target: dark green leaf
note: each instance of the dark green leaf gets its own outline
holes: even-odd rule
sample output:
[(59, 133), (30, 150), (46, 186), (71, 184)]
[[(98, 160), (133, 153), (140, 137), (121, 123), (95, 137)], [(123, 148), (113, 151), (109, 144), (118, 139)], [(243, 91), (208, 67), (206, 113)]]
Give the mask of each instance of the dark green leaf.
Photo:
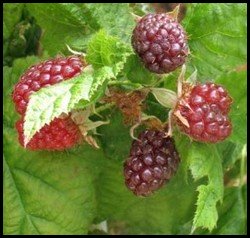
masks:
[(207, 4), (201, 3), (199, 4), (191, 4), (188, 6), (188, 10), (182, 23), (187, 32), (189, 40), (188, 42), (190, 47), (191, 52), (190, 63), (198, 69), (198, 77), (204, 81), (206, 79), (214, 79), (220, 75), (234, 69), (240, 65), (246, 64), (246, 44), (247, 40), (246, 36), (247, 12), (247, 3), (240, 4), (230, 3), (225, 4), (209, 3)]
[(35, 18), (37, 22), (42, 28), (44, 32), (42, 39), (42, 44), (43, 48), (47, 50), (49, 54), (53, 56), (66, 49), (66, 44), (73, 46), (75, 42), (81, 39), (81, 45), (86, 45), (90, 35), (99, 28), (98, 24), (91, 20), (89, 14), (85, 14), (86, 11), (84, 11), (85, 7), (84, 5), (80, 6), (73, 3), (45, 3), (47, 4), (37, 3), (33, 4), (27, 3), (28, 9)]
[(111, 159), (122, 161), (128, 156), (131, 143), (132, 139), (129, 134), (129, 127), (124, 125), (122, 116), (117, 110), (112, 113), (110, 120), (110, 124), (107, 125), (98, 129), (98, 132), (101, 134), (100, 139), (102, 146), (107, 157)]
[(115, 36), (119, 37), (122, 41), (130, 44), (130, 39), (135, 23), (131, 14), (130, 11), (129, 5), (126, 3), (121, 3), (117, 4), (111, 3), (96, 3), (94, 4), (86, 4), (86, 6), (89, 10), (90, 11), (93, 18), (97, 21), (101, 28), (105, 29), (109, 34)]
[(225, 193), (223, 201), (223, 204), (219, 207), (218, 212), (219, 210), (219, 218), (218, 222), (217, 227), (213, 232), (213, 234), (220, 234), (233, 235), (246, 234), (246, 209), (245, 204), (246, 198), (246, 194), (244, 194), (243, 190), (246, 190), (246, 185), (241, 188), (242, 187), (237, 187), (227, 188), (225, 189)]
[(228, 139), (235, 143), (239, 143), (243, 145), (246, 143), (247, 121), (247, 78), (246, 71), (241, 71), (239, 72), (232, 72), (225, 74), (221, 75), (216, 81), (218, 83), (224, 86), (229, 92), (233, 100), (232, 108), (230, 114), (232, 121), (233, 128), (233, 132), (230, 138)]
[(14, 4), (10, 3), (4, 3), (3, 6), (3, 30), (4, 28), (3, 35), (4, 39), (5, 39), (9, 38), (13, 30), (15, 25), (20, 21), (23, 8), (24, 4), (22, 3), (18, 3)]
[(139, 57), (134, 54), (129, 57), (124, 69), (125, 74), (128, 80), (135, 83), (139, 83), (144, 85), (151, 84), (157, 81), (157, 79), (159, 79), (156, 75), (147, 70), (143, 65), (139, 58)]

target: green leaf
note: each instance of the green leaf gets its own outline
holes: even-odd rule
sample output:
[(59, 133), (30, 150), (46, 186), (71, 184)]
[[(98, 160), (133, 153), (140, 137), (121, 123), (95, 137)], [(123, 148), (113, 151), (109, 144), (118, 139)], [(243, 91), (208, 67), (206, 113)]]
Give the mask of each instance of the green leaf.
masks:
[(130, 44), (130, 38), (132, 34), (132, 31), (135, 25), (135, 21), (133, 19), (132, 14), (131, 16), (129, 5), (126, 3), (120, 3), (116, 4), (112, 3), (96, 3), (94, 4), (86, 4), (86, 6), (89, 10), (91, 12), (92, 16), (98, 23), (101, 27), (102, 28), (106, 30), (108, 34), (119, 37), (123, 42)]
[(193, 222), (193, 230), (197, 228), (198, 227), (202, 227), (207, 228), (211, 231), (216, 225), (216, 223), (218, 219), (218, 215), (216, 207), (217, 200), (218, 202), (219, 198), (220, 200), (222, 195), (218, 194), (216, 190), (214, 189), (218, 190), (214, 185), (210, 185), (204, 186), (206, 185), (200, 185), (197, 190), (199, 194), (197, 202), (197, 208), (195, 214), (195, 216)]
[(4, 126), (4, 176), (3, 191), (4, 195), (3, 208), (4, 212), (3, 214), (4, 234), (85, 234), (88, 232), (88, 228), (96, 214), (96, 197), (94, 187), (94, 178), (98, 175), (100, 166), (103, 162), (103, 155), (101, 150), (97, 151), (87, 146), (85, 146), (64, 152), (32, 152), (22, 149), (17, 140), (17, 136), (13, 129), (8, 128)]
[(155, 10), (153, 6), (151, 5), (153, 4), (147, 3), (130, 3), (130, 5), (129, 5), (134, 14), (141, 16), (143, 16), (150, 13), (154, 13)]
[[(23, 3), (14, 3), (16, 4), (10, 3), (4, 3), (3, 6), (3, 65), (11, 65), (13, 59), (11, 55), (10, 54), (10, 44), (12, 39), (10, 39), (17, 24), (21, 19), (24, 5)], [(19, 50), (22, 51), (23, 49)]]
[(14, 3), (4, 3), (3, 6), (3, 30), (4, 28), (3, 35), (4, 39), (10, 38), (9, 37), (13, 30), (15, 25), (21, 20), (21, 16), (24, 4), (22, 3), (18, 3), (12, 4)]
[[(100, 78), (96, 85), (97, 90), (91, 94), (90, 99), (89, 101), (83, 100), (83, 99), (78, 102), (75, 106), (74, 108), (77, 109), (83, 109), (92, 104), (96, 103), (105, 93), (106, 88), (108, 83), (110, 81), (104, 78)], [(103, 82), (102, 84), (100, 83)]]
[(247, 39), (246, 35), (247, 25), (247, 4), (236, 4), (232, 3), (222, 4), (205, 4), (201, 3), (199, 4), (189, 4), (187, 13), (182, 23), (187, 32), (189, 40), (188, 42), (191, 52), (190, 63), (197, 68), (200, 79), (204, 81), (209, 78), (215, 79), (219, 75), (230, 71), (238, 66), (246, 63), (246, 51)]
[(70, 112), (81, 99), (89, 101), (94, 94), (98, 92), (98, 86), (102, 84), (106, 80), (112, 78), (114, 76), (110, 67), (103, 67), (96, 71), (85, 71), (80, 75), (70, 80), (64, 81), (55, 85), (51, 86), (47, 88), (43, 88), (37, 92), (33, 93), (29, 101), (25, 117), (24, 128), (24, 144), (27, 144), (34, 134), (42, 128), (45, 124), (49, 124), (54, 118), (59, 117), (62, 113), (66, 113)]
[(244, 189), (246, 192), (246, 185), (242, 187), (238, 187), (226, 188), (223, 202), (222, 206), (219, 207), (219, 218), (217, 227), (213, 232), (213, 234), (222, 234), (231, 235), (246, 234), (246, 209), (245, 205), (246, 199), (246, 194), (244, 193)]
[(127, 78), (132, 82), (139, 83), (144, 85), (151, 84), (157, 81), (158, 78), (156, 74), (152, 73), (144, 67), (140, 59), (137, 55), (133, 54), (128, 59), (125, 65), (124, 71), (126, 75)]
[(240, 159), (242, 149), (243, 145), (239, 143), (234, 143), (228, 140), (225, 141), (220, 143), (219, 142), (216, 146), (220, 155), (220, 156), (222, 159), (223, 170), (226, 171), (234, 166), (235, 162)]
[(230, 72), (226, 74), (221, 75), (216, 81), (216, 83), (218, 83), (224, 86), (229, 92), (229, 93), (233, 99), (233, 102), (230, 114), (230, 116), (232, 120), (233, 130), (232, 134), (229, 139), (230, 140), (235, 143), (239, 143), (243, 145), (246, 143), (247, 123), (247, 78), (246, 71), (242, 71), (238, 72)]
[(92, 38), (88, 45), (86, 60), (88, 61), (88, 63), (92, 64), (95, 69), (97, 69), (104, 66), (108, 66), (113, 67), (114, 74), (116, 75), (122, 70), (127, 59), (130, 54), (132, 53), (129, 47), (128, 48), (125, 44), (121, 43), (119, 39), (111, 36), (106, 33), (104, 32), (106, 31), (101, 30)]
[[(100, 137), (100, 141), (105, 154), (108, 158), (120, 161), (123, 161), (128, 155), (132, 139), (129, 134), (129, 127), (128, 127), (123, 124), (123, 120), (122, 115), (118, 110), (115, 110), (111, 115), (109, 124), (103, 127), (98, 128), (98, 132), (101, 136)], [(119, 133), (113, 133), (117, 131), (119, 131)]]
[(195, 180), (201, 179), (202, 177), (207, 176), (208, 178), (208, 185), (200, 185), (197, 189), (199, 193), (197, 202), (197, 206), (195, 214), (193, 221), (193, 231), (198, 227), (202, 227), (207, 228), (211, 231), (215, 226), (218, 218), (218, 214), (216, 209), (216, 205), (218, 201), (222, 201), (223, 195), (223, 173), (221, 161), (219, 154), (215, 145), (209, 145), (193, 142), (191, 146), (188, 151), (187, 158), (189, 165), (190, 169)]
[(152, 115), (155, 116), (163, 122), (167, 120), (168, 116), (169, 108), (163, 107), (161, 104), (160, 105), (152, 94), (149, 94), (146, 99), (145, 102), (146, 106), (147, 105), (144, 112), (148, 115)]
[(27, 3), (26, 5), (31, 13), (35, 18), (44, 31), (44, 33), (41, 41), (43, 48), (47, 50), (50, 55), (55, 55), (62, 51), (66, 49), (66, 44), (72, 47), (77, 40), (81, 39), (81, 45), (86, 45), (90, 35), (99, 28), (98, 24), (92, 19), (84, 5), (79, 6), (79, 5), (72, 3), (45, 3), (47, 4), (37, 3), (33, 4)]

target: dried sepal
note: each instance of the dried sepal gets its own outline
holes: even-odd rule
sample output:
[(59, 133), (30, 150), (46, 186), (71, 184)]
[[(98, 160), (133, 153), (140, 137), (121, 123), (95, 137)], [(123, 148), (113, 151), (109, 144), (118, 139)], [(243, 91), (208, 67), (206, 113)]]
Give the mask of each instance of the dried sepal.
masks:
[(95, 139), (90, 135), (89, 136), (89, 131), (91, 131), (94, 133), (96, 133), (96, 128), (102, 125), (107, 124), (110, 122), (108, 121), (91, 121), (89, 118), (93, 112), (94, 110), (92, 106), (88, 106), (85, 110), (73, 110), (71, 114), (71, 118), (74, 122), (74, 123), (78, 125), (80, 131), (82, 136), (82, 140), (86, 142), (95, 148), (99, 148), (99, 147)]
[(121, 90), (115, 89), (110, 89), (110, 95), (105, 97), (103, 100), (105, 102), (109, 102), (107, 103), (113, 102), (119, 108), (122, 113), (124, 117), (124, 123), (130, 125), (132, 125), (141, 121), (141, 115), (143, 106), (143, 102), (145, 99), (147, 95), (148, 90), (137, 90), (130, 92), (126, 92)]
[(174, 114), (182, 123), (184, 125), (189, 128), (190, 127), (188, 122), (186, 118), (182, 116), (179, 110), (176, 110), (174, 113)]
[(131, 14), (136, 23), (138, 23), (141, 19), (142, 17), (138, 15), (134, 14), (136, 13), (131, 12)]

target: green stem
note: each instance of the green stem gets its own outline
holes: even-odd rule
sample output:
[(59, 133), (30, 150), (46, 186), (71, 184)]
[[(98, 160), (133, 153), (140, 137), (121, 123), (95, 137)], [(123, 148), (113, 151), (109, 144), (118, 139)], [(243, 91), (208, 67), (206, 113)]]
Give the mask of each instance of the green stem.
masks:
[(99, 113), (108, 109), (112, 108), (115, 104), (116, 103), (109, 103), (105, 104), (101, 106), (99, 106), (99, 107), (95, 109), (95, 113)]
[(166, 78), (171, 74), (166, 74), (162, 75), (158, 75), (159, 80), (155, 82), (151, 85), (150, 86), (150, 87), (154, 87), (157, 86), (166, 80)]

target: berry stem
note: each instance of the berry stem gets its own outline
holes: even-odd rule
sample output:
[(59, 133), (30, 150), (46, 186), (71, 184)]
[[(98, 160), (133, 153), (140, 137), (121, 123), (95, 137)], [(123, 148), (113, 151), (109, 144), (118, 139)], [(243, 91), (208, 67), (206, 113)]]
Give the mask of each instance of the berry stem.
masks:
[(84, 57), (87, 55), (85, 53), (72, 50), (69, 45), (66, 44), (66, 46), (69, 51), (70, 52), (75, 55), (79, 55)]
[(157, 75), (159, 79), (159, 80), (153, 83), (152, 82), (152, 86), (151, 84), (150, 87), (154, 87), (159, 85), (167, 79), (167, 77), (171, 74), (163, 74), (161, 75)]
[(186, 67), (185, 63), (182, 67), (181, 72), (178, 78), (177, 93), (178, 98), (180, 98), (182, 94), (182, 85), (183, 83), (186, 70)]
[(173, 109), (171, 109), (168, 114), (168, 131), (166, 137), (172, 137), (173, 132), (172, 125), (172, 121)]
[(140, 123), (137, 123), (131, 127), (130, 130), (130, 135), (132, 139), (140, 141), (139, 140), (139, 139), (134, 136), (134, 132), (136, 128), (140, 126)]
[(113, 103), (108, 103), (104, 105), (100, 106), (97, 108), (95, 108), (95, 113), (92, 114), (97, 114), (98, 113), (99, 114), (101, 112), (111, 108), (116, 105), (114, 104), (116, 103), (111, 102)]

